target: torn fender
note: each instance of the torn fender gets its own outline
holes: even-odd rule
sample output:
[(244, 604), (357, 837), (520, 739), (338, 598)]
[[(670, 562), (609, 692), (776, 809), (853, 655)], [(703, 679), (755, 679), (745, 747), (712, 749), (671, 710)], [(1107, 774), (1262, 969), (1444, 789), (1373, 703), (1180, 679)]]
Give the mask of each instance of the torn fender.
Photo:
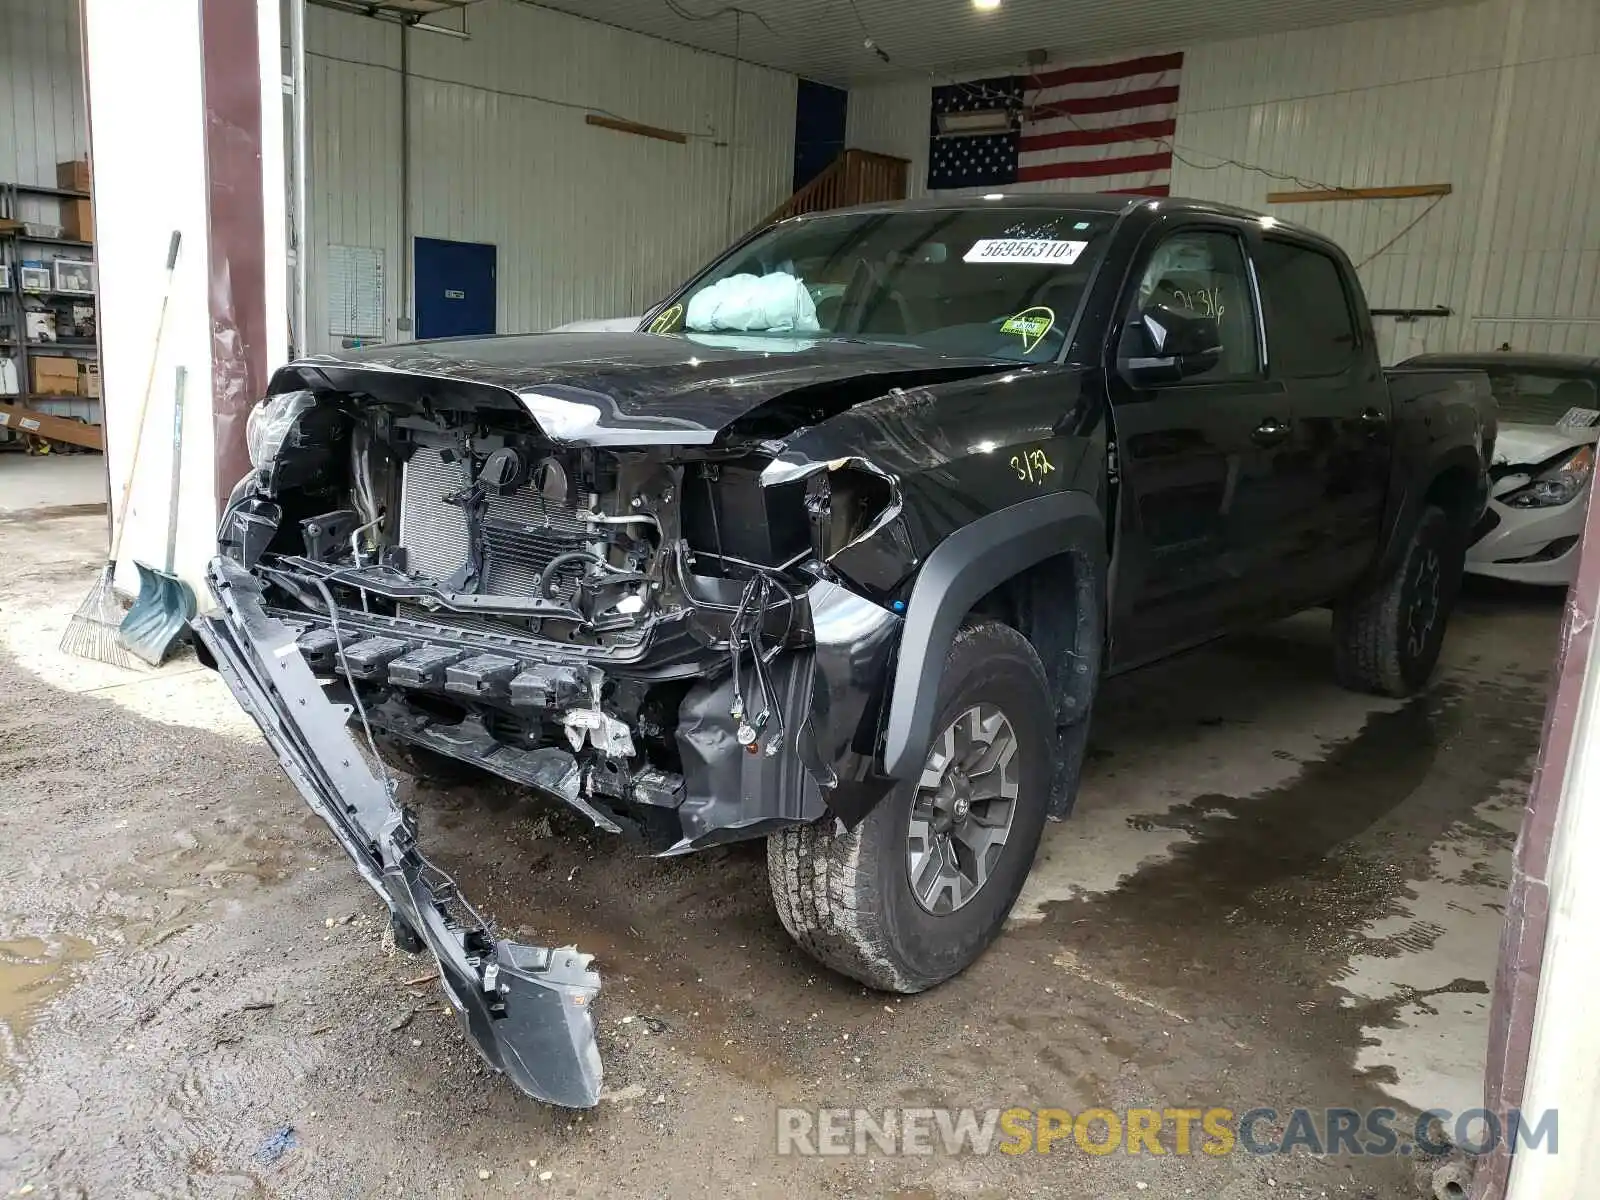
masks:
[(518, 1088), (536, 1099), (569, 1107), (592, 1107), (599, 1099), (603, 1072), (595, 1038), (593, 1003), (600, 990), (600, 977), (591, 967), (592, 957), (573, 948), (551, 949), (500, 940), (457, 893), (453, 882), (417, 849), (415, 818), (395, 802), (384, 780), (375, 775), (348, 726), (350, 708), (330, 702), (297, 648), (293, 629), (263, 612), (260, 583), (231, 560), (216, 558), (207, 576), (222, 611), (197, 618), (193, 626), (238, 702), (249, 713), (307, 804), (322, 818), (397, 920), (435, 955), (445, 992), (471, 1041), (490, 1066), (505, 1073)]

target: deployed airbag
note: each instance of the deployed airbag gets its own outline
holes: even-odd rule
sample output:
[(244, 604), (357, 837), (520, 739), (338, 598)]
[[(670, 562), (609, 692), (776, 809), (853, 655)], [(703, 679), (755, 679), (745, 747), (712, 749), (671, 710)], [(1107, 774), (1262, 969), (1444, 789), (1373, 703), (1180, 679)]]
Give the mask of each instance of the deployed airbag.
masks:
[(820, 332), (815, 306), (809, 292), (801, 280), (785, 272), (776, 272), (765, 275), (739, 274), (723, 279), (697, 292), (687, 305), (686, 329), (703, 332), (734, 331), (798, 332)]

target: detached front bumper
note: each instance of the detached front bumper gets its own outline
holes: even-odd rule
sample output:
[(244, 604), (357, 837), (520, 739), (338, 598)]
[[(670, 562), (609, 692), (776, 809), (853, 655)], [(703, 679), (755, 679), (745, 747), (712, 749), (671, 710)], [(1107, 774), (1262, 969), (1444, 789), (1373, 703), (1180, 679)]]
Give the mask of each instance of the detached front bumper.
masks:
[(216, 558), (207, 575), (222, 612), (198, 617), (193, 626), (238, 702), (254, 720), (307, 804), (323, 819), (398, 921), (435, 955), (444, 989), (466, 1032), (486, 1061), (533, 1098), (573, 1108), (597, 1104), (603, 1078), (591, 1007), (601, 988), (591, 957), (574, 949), (550, 949), (500, 940), (457, 894), (450, 878), (428, 862), (416, 847), (416, 819), (395, 802), (384, 782), (370, 768), (349, 727), (351, 709), (330, 701), (296, 646), (296, 632), (264, 612), (259, 582), (230, 559)]

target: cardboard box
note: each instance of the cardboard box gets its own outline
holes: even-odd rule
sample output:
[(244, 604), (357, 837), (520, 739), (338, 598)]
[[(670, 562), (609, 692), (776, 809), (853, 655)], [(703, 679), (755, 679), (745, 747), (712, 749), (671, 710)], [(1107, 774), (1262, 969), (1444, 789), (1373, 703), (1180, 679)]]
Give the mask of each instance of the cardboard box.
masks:
[(88, 192), (91, 185), (89, 164), (86, 158), (57, 163), (57, 188)]
[(92, 201), (86, 198), (63, 200), (62, 205), (62, 227), (64, 235), (70, 239), (92, 242), (94, 238), (94, 231)]
[(83, 397), (99, 399), (101, 395), (100, 370), (98, 363), (90, 361), (80, 360), (78, 364), (78, 394)]
[(78, 364), (73, 358), (42, 355), (30, 355), (28, 361), (30, 372), (30, 390), (35, 394), (76, 396), (78, 392)]

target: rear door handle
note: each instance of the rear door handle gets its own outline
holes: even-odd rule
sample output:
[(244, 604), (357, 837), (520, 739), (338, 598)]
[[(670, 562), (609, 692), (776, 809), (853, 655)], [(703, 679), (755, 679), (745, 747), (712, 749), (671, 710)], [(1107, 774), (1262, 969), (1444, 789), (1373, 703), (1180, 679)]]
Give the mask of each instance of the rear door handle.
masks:
[(1375, 436), (1382, 433), (1387, 425), (1387, 416), (1377, 408), (1370, 406), (1361, 412), (1360, 419), (1362, 429), (1370, 436)]
[(1264, 419), (1253, 433), (1252, 438), (1258, 445), (1267, 446), (1278, 444), (1288, 438), (1292, 430), (1290, 423), (1273, 417), (1269, 417)]

